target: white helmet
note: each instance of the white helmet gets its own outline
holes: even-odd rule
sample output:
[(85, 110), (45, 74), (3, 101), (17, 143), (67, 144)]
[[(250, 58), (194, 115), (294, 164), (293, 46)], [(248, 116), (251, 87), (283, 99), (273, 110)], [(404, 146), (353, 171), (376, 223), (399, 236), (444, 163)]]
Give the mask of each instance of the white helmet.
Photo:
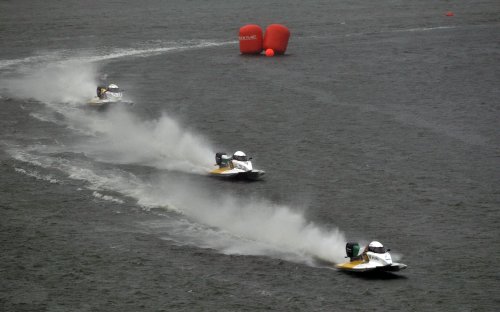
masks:
[(386, 250), (380, 242), (376, 241), (372, 241), (368, 246), (368, 251), (375, 252), (373, 253), (378, 253), (382, 254), (386, 252)]
[(248, 158), (247, 158), (245, 153), (241, 151), (236, 151), (233, 155), (233, 159), (239, 161), (248, 161)]
[(383, 246), (380, 242), (376, 241), (372, 241), (369, 245), (369, 247), (383, 247)]

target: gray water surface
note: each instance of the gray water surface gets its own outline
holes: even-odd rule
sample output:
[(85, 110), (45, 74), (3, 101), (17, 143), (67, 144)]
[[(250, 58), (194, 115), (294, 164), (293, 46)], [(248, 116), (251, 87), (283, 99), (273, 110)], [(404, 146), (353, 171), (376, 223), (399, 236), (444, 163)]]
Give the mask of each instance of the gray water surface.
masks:
[[(0, 178), (0, 311), (388, 311), (496, 311), (499, 303), (498, 287), (500, 176), (499, 102), (500, 94), (500, 4), (496, 1), (415, 1), (305, 1), (92, 1), (0, 1)], [(343, 261), (345, 241), (366, 242), (379, 239), (408, 269), (398, 274), (368, 277), (345, 274), (315, 260)], [(284, 57), (240, 56), (236, 31), (249, 22), (265, 26), (281, 22), (292, 31), (287, 53)], [(213, 166), (213, 152), (242, 150), (253, 157), (254, 166), (267, 172), (265, 180), (253, 183), (220, 181), (206, 176), (204, 169)], [(117, 82), (135, 105), (102, 111), (87, 110), (84, 105), (101, 82)]]

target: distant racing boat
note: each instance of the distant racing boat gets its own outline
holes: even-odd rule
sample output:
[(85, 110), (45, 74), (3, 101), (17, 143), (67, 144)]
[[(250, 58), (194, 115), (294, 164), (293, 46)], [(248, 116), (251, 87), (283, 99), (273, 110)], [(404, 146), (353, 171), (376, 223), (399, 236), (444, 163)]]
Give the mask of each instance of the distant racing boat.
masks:
[(261, 178), (265, 173), (264, 171), (260, 170), (253, 169), (252, 162), (250, 161), (252, 158), (247, 157), (246, 154), (241, 151), (236, 151), (231, 158), (225, 153), (216, 153), (215, 160), (216, 158), (216, 164), (220, 168), (210, 171), (210, 175), (223, 178), (237, 178), (253, 180), (257, 180)]
[(99, 86), (97, 88), (97, 96), (91, 99), (88, 103), (89, 107), (99, 108), (103, 108), (107, 107), (111, 104), (118, 103), (131, 104), (131, 102), (123, 101), (123, 94), (120, 88), (115, 84), (111, 84), (107, 87)]
[(407, 265), (401, 263), (393, 262), (390, 254), (389, 253), (390, 249), (386, 249), (379, 241), (372, 241), (362, 252), (358, 243), (346, 243), (346, 253), (350, 260), (351, 261), (336, 265), (336, 268), (345, 271), (360, 272), (381, 271), (392, 272), (405, 269)]

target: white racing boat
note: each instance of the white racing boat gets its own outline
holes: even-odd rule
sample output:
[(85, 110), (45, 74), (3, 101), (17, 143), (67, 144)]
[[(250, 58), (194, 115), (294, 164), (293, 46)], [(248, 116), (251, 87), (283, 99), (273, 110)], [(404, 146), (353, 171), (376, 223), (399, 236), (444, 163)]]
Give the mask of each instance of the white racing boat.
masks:
[(99, 108), (103, 108), (107, 107), (111, 104), (121, 103), (124, 104), (131, 104), (131, 102), (125, 101), (123, 99), (123, 94), (120, 88), (115, 84), (110, 84), (108, 87), (100, 86), (97, 87), (97, 96), (91, 99), (88, 103), (89, 107)]
[(223, 178), (237, 178), (253, 180), (257, 180), (261, 178), (265, 173), (264, 171), (254, 169), (251, 161), (252, 157), (247, 157), (246, 154), (241, 151), (236, 151), (231, 158), (225, 153), (216, 153), (215, 160), (216, 158), (216, 165), (220, 167), (216, 169), (211, 171), (210, 170), (210, 175)]
[(346, 253), (350, 260), (351, 261), (336, 265), (336, 268), (346, 271), (357, 272), (368, 272), (379, 271), (390, 272), (399, 271), (404, 269), (408, 266), (401, 263), (393, 262), (392, 258), (389, 252), (391, 250), (385, 248), (379, 241), (372, 241), (369, 245), (365, 247), (362, 252), (358, 243), (346, 243)]

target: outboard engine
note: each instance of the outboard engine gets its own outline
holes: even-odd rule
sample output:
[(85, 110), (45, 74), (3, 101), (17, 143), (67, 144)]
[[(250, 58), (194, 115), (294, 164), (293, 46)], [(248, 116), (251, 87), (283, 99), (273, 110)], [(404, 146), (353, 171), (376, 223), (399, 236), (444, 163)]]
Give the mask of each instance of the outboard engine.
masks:
[(351, 261), (353, 258), (357, 258), (359, 255), (360, 247), (358, 243), (352, 242), (348, 242), (346, 245), (346, 253), (347, 257), (351, 258)]
[(222, 157), (223, 155), (227, 155), (228, 154), (221, 152), (217, 152), (215, 156), (216, 164), (220, 166), (222, 163)]

